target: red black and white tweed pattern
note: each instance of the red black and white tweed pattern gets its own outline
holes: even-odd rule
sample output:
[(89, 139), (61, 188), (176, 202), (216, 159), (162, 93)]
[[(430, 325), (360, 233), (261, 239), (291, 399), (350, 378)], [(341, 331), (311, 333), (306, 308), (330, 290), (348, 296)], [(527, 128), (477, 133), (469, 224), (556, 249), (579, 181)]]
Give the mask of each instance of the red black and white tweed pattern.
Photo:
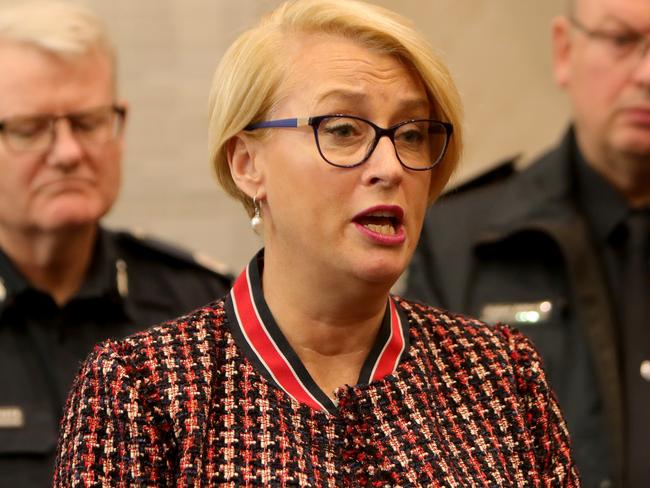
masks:
[(579, 487), (564, 423), (532, 345), (519, 333), (502, 326), (489, 327), (477, 321), (405, 301), (397, 302), (408, 318), (410, 346), (394, 372), (378, 380), (338, 390), (338, 407), (332, 412), (301, 403), (271, 381), (248, 358), (233, 336), (223, 300), (179, 319), (118, 342), (106, 342), (89, 357), (76, 380), (63, 418), (54, 485), (58, 487), (208, 486), (393, 487), (437, 486), (454, 487)]

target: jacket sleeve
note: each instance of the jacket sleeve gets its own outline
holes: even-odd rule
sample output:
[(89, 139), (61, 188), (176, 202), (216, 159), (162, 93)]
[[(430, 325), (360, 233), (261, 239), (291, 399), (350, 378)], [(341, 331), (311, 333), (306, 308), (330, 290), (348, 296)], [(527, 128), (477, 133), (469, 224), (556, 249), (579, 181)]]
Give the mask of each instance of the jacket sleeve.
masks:
[(580, 481), (572, 455), (568, 431), (554, 393), (547, 382), (540, 357), (531, 342), (521, 332), (500, 326), (499, 328), (506, 337), (509, 344), (509, 353), (513, 362), (517, 389), (525, 415), (526, 427), (532, 438), (533, 462), (537, 467), (540, 474), (539, 486), (548, 487), (580, 487)]
[(142, 369), (132, 368), (119, 352), (119, 345), (109, 341), (95, 349), (86, 361), (75, 381), (67, 402), (63, 419), (62, 417), (53, 487), (93, 487), (164, 486), (166, 469), (165, 456), (166, 449), (159, 429), (147, 407), (146, 399), (142, 393), (143, 384)]

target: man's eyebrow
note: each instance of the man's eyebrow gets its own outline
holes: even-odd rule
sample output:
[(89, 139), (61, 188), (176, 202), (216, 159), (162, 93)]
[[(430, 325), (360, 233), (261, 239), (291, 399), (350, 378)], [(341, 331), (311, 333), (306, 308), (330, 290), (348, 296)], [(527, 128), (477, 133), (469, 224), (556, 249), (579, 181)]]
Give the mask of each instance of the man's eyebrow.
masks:
[(627, 30), (638, 34), (643, 36), (643, 33), (637, 29), (628, 22), (612, 14), (607, 14), (602, 20), (601, 24), (609, 24), (613, 23), (618, 24), (618, 26), (623, 28)]

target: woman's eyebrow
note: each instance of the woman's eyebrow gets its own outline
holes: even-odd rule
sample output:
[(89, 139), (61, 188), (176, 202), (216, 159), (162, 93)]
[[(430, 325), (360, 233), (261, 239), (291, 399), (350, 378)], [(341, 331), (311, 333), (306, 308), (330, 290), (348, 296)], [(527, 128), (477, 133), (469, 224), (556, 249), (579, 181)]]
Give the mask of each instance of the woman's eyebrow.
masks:
[[(324, 93), (316, 97), (316, 103), (320, 103), (326, 101), (333, 101), (349, 103), (356, 105), (362, 104), (369, 96), (367, 92), (348, 89), (335, 88)], [(400, 110), (416, 110), (429, 105), (429, 99), (417, 96), (419, 97), (406, 98), (398, 102)]]
[(316, 102), (319, 103), (324, 101), (328, 101), (332, 100), (337, 101), (341, 101), (353, 103), (359, 103), (366, 99), (368, 95), (364, 92), (347, 89), (336, 88), (325, 92), (317, 97), (316, 98)]

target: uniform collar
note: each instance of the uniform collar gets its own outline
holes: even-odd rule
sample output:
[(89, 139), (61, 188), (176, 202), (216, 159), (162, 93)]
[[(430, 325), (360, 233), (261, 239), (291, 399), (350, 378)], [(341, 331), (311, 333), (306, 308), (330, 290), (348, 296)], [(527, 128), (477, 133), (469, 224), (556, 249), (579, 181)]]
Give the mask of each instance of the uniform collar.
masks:
[(565, 228), (570, 228), (577, 218), (576, 203), (571, 195), (575, 181), (571, 163), (574, 159), (575, 138), (573, 128), (570, 127), (557, 148), (543, 156), (539, 161), (512, 177), (504, 188), (500, 198), (495, 202), (483, 227), (476, 236), (475, 245), (493, 244), (521, 231), (545, 229), (551, 226)]
[(13, 297), (26, 291), (30, 286), (28, 282), (0, 247), (0, 314)]
[[(265, 377), (299, 403), (305, 404), (314, 409), (333, 413), (336, 409), (334, 402), (317, 386), (277, 325), (264, 299), (261, 284), (261, 275), (263, 267), (263, 249), (253, 259), (236, 280), (226, 300), (226, 308), (232, 333), (247, 357)], [(409, 345), (408, 332), (408, 321), (401, 307), (389, 295), (386, 310), (376, 342), (362, 368), (358, 383), (365, 384), (382, 379), (395, 371)]]
[[(125, 276), (121, 276), (126, 272), (121, 266), (124, 262), (118, 258), (114, 245), (107, 231), (100, 228), (97, 235), (91, 263), (81, 287), (71, 300), (83, 299), (108, 298), (117, 302), (126, 297), (128, 290), (124, 289)], [(0, 248), (0, 314), (17, 296), (34, 289), (29, 282), (15, 266), (8, 256)]]
[(98, 232), (91, 262), (83, 283), (75, 298), (85, 299), (86, 298), (94, 298), (104, 296), (119, 296), (117, 272), (118, 268), (117, 264), (118, 260), (117, 253), (113, 242), (110, 238), (108, 232), (100, 228)]
[(623, 223), (628, 212), (628, 207), (622, 196), (598, 173), (586, 162), (576, 146), (575, 153), (575, 176), (577, 184), (579, 204), (584, 211), (588, 223), (602, 244), (611, 237), (619, 225)]

